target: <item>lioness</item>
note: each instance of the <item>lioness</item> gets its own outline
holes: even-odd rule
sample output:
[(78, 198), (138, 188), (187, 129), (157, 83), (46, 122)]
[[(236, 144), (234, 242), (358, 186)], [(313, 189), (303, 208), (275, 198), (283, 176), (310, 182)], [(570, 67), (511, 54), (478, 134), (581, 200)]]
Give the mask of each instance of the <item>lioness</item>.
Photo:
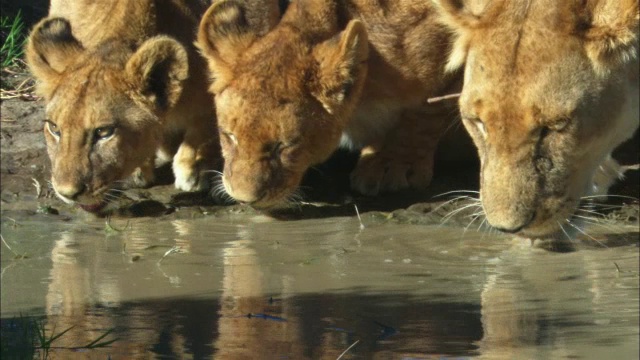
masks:
[(612, 177), (619, 177), (618, 164), (609, 156), (615, 147), (632, 136), (639, 123), (638, 86), (638, 39), (639, 13), (637, 0), (492, 0), (475, 1), (437, 0), (445, 21), (455, 32), (457, 39), (447, 66), (450, 71), (464, 66), (464, 85), (459, 103), (464, 125), (476, 144), (481, 160), (481, 198), (488, 223), (503, 231), (533, 238), (563, 236), (576, 227), (574, 223), (581, 200), (588, 195), (606, 193)]
[(101, 210), (112, 195), (111, 190), (119, 186), (133, 173), (132, 185), (145, 186), (153, 181), (154, 157), (158, 154), (158, 163), (172, 161), (176, 189), (190, 191), (206, 187), (202, 171), (214, 166), (219, 150), (212, 99), (206, 93), (207, 86), (206, 65), (192, 45), (200, 16), (207, 8), (207, 1), (189, 0), (155, 1), (151, 0), (120, 1), (54, 0), (51, 4), (49, 17), (38, 23), (31, 32), (26, 50), (26, 58), (33, 73), (39, 81), (39, 92), (45, 98), (47, 118), (44, 131), (52, 164), (52, 185), (57, 195), (64, 201), (78, 204), (87, 211), (96, 212)]
[(215, 97), (224, 163), (223, 186), (234, 199), (258, 208), (283, 206), (294, 194), (307, 168), (326, 160), (339, 146), (361, 149), (361, 157), (351, 177), (352, 187), (362, 193), (371, 194), (409, 187), (425, 188), (431, 180), (435, 147), (454, 109), (445, 104), (427, 105), (426, 98), (449, 92), (457, 77), (443, 75), (450, 44), (448, 30), (438, 22), (434, 5), (428, 1), (302, 0), (291, 2), (282, 17), (266, 16), (262, 22), (247, 21), (247, 8), (237, 1), (225, 0), (213, 4), (201, 20), (197, 43), (208, 61), (213, 78), (211, 90)]

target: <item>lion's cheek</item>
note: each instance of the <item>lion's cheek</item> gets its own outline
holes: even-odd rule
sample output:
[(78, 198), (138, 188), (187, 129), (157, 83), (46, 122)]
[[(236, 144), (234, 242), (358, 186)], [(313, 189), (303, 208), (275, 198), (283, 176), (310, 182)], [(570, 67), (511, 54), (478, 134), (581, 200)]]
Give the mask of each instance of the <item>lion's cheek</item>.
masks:
[(49, 134), (47, 130), (44, 130), (44, 135), (47, 147), (47, 153), (52, 164), (52, 165), (55, 163), (58, 151), (57, 150), (57, 143), (55, 139)]

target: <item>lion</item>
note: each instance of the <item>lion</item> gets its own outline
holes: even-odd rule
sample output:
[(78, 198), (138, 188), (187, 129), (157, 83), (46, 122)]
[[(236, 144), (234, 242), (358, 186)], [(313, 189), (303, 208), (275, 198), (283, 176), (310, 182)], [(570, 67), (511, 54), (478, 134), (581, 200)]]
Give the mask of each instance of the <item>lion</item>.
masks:
[(194, 0), (152, 1), (61, 1), (52, 1), (49, 16), (38, 23), (31, 32), (26, 49), (26, 58), (31, 71), (39, 82), (38, 91), (46, 103), (45, 137), (52, 166), (52, 185), (55, 192), (64, 202), (77, 204), (89, 212), (101, 212), (118, 189), (129, 186), (147, 187), (154, 182), (154, 167), (172, 161), (176, 189), (184, 191), (200, 190), (208, 187), (206, 170), (215, 168), (219, 154), (214, 105), (207, 91), (206, 65), (193, 44), (198, 21), (208, 6), (207, 2)]
[[(353, 190), (369, 195), (409, 188), (423, 189), (429, 185), (433, 174), (433, 157), (439, 138), (457, 112), (455, 102), (428, 104), (427, 98), (449, 93), (459, 85), (460, 76), (443, 73), (451, 36), (447, 28), (438, 22), (434, 5), (427, 1), (401, 0), (391, 2), (360, 0), (337, 1), (333, 0), (291, 2), (281, 16), (268, 16), (279, 11), (266, 11), (262, 21), (246, 17), (251, 8), (233, 0), (225, 0), (213, 4), (202, 18), (196, 43), (208, 61), (213, 80), (210, 90), (215, 100), (224, 166), (222, 182), (227, 193), (236, 200), (260, 209), (271, 209), (285, 206), (298, 195), (297, 189), (305, 172), (311, 167), (324, 161), (340, 146), (360, 151), (360, 158), (350, 178)], [(272, 7), (277, 8), (278, 2), (273, 0)]]
[(608, 186), (621, 175), (620, 166), (609, 156), (617, 146), (632, 136), (639, 124), (638, 87), (638, 37), (639, 13), (637, 0), (556, 0), (471, 1), (441, 0), (436, 2), (442, 12), (442, 20), (455, 32), (456, 40), (447, 65), (448, 70), (464, 68), (464, 83), (459, 103), (462, 120), (477, 148), (481, 160), (480, 195), (486, 219), (490, 225), (504, 232), (531, 238), (570, 237), (570, 232), (581, 231), (576, 221), (589, 213), (581, 213), (581, 201), (593, 195), (606, 194)]

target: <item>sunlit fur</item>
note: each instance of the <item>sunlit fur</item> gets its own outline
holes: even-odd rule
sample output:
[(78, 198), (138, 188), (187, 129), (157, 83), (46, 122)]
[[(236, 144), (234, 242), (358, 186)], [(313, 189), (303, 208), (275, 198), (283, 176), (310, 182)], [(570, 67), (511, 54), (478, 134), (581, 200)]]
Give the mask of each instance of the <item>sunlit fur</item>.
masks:
[[(55, 1), (51, 2), (50, 16), (37, 24), (31, 32), (26, 50), (27, 61), (39, 84), (38, 89), (46, 102), (46, 122), (43, 130), (52, 166), (52, 185), (59, 197), (67, 202), (77, 203), (87, 209), (96, 210), (112, 197), (108, 190), (123, 185), (122, 180), (129, 179), (128, 185), (143, 187), (153, 183), (154, 159), (158, 150), (172, 156), (177, 188), (191, 191), (205, 186), (200, 171), (212, 167), (218, 152), (218, 144), (212, 100), (206, 93), (207, 85), (203, 60), (198, 55), (192, 43), (195, 35), (192, 31), (205, 8), (202, 2), (193, 0), (160, 2), (150, 0), (130, 1)], [(109, 136), (98, 137), (101, 133)]]
[(621, 175), (618, 165), (609, 157), (614, 148), (632, 136), (639, 123), (638, 102), (638, 2), (634, 0), (590, 0), (586, 1), (524, 0), (497, 0), (471, 1), (443, 0), (436, 2), (442, 10), (442, 20), (455, 31), (457, 39), (449, 64), (450, 69), (464, 65), (465, 77), (463, 89), (459, 104), (464, 124), (476, 144), (482, 162), (480, 195), (487, 222), (495, 228), (533, 238), (550, 236), (572, 229), (580, 233), (580, 227), (573, 218), (583, 197), (592, 194), (605, 194), (609, 185)]
[[(295, 192), (305, 172), (311, 167), (325, 160), (340, 146), (361, 150), (361, 158), (351, 177), (351, 187), (361, 193), (373, 195), (405, 188), (424, 189), (431, 182), (434, 152), (440, 135), (446, 127), (454, 102), (427, 105), (426, 100), (432, 96), (447, 94), (456, 77), (444, 74), (445, 54), (449, 47), (449, 31), (437, 21), (433, 4), (414, 0), (384, 1), (353, 0), (345, 1), (292, 1), (280, 19), (277, 1), (253, 2), (249, 5), (240, 1), (227, 0), (214, 3), (204, 16), (199, 29), (198, 44), (208, 61), (212, 77), (211, 91), (215, 96), (225, 166), (223, 180), (226, 191), (235, 199), (259, 208), (279, 206)], [(252, 10), (254, 6), (267, 6), (261, 14)]]

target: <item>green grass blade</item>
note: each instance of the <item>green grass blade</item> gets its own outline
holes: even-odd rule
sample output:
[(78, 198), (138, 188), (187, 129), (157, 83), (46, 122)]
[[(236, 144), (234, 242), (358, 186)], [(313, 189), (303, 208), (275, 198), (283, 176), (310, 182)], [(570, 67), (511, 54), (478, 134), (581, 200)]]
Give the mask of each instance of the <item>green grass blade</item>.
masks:
[[(99, 337), (88, 344), (83, 347), (85, 348), (90, 348), (99, 347), (95, 345), (115, 330), (115, 328), (112, 328), (108, 330), (103, 334)], [(109, 343), (109, 344), (116, 340), (115, 338), (114, 340), (108, 341), (105, 343)]]
[(111, 340), (110, 340), (96, 344), (95, 344), (90, 347), (88, 347), (88, 349), (92, 349), (101, 348), (108, 346), (120, 339), (116, 338)]
[(56, 334), (57, 335), (52, 335), (50, 339), (48, 341), (48, 345), (51, 345), (51, 343), (62, 336), (76, 326), (73, 325), (60, 333)]
[(24, 50), (24, 46), (26, 42), (26, 37), (24, 33), (25, 27), (20, 10), (12, 20), (8, 17), (2, 17), (0, 23), (0, 31), (3, 35), (7, 34), (0, 49), (0, 55), (2, 59), (2, 67), (6, 67), (12, 65), (19, 58), (23, 55)]

